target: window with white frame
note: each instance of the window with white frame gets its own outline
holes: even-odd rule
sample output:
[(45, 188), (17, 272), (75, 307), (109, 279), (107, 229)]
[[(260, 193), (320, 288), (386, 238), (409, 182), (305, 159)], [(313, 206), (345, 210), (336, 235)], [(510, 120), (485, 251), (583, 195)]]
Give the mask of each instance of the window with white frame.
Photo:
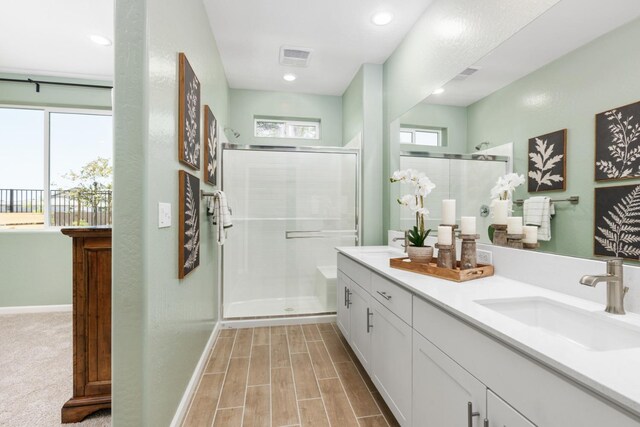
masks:
[(0, 106), (0, 199), (0, 228), (41, 228), (46, 226), (111, 225), (112, 213), (112, 121), (111, 112), (99, 110), (82, 110), (47, 108)]
[(308, 139), (320, 139), (320, 120), (300, 120), (277, 118), (262, 118), (256, 117), (254, 120), (254, 134), (256, 137), (275, 138)]
[(429, 146), (443, 146), (443, 129), (431, 128), (400, 127), (400, 144), (411, 144)]

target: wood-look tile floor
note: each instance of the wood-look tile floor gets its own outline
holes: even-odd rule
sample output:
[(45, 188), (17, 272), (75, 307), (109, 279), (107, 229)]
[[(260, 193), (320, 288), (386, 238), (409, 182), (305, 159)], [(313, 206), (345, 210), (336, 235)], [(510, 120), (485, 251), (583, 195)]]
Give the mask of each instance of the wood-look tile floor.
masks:
[(183, 424), (186, 427), (232, 427), (331, 426), (335, 427), (360, 426), (374, 427), (399, 426), (335, 324), (313, 324), (222, 330), (217, 339)]

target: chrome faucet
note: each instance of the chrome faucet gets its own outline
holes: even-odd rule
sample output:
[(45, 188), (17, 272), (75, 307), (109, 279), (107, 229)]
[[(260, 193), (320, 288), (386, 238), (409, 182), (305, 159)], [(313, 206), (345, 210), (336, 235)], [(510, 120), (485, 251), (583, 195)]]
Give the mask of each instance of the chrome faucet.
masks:
[(404, 235), (404, 237), (396, 237), (391, 240), (394, 242), (402, 240), (404, 241), (404, 245), (403, 243), (402, 247), (405, 248), (405, 253), (409, 245), (408, 231), (405, 230)]
[(629, 288), (624, 286), (623, 281), (623, 260), (618, 258), (607, 260), (607, 275), (585, 275), (580, 279), (580, 283), (587, 286), (595, 287), (599, 282), (607, 282), (607, 295), (606, 312), (614, 314), (625, 314), (624, 305), (624, 298)]

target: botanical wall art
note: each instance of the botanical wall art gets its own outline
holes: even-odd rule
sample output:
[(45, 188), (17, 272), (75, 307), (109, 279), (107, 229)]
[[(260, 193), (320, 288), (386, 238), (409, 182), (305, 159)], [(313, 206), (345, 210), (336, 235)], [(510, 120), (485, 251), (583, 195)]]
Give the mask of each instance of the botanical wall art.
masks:
[(622, 257), (636, 260), (640, 259), (640, 185), (630, 185), (626, 186), (595, 188), (595, 216), (594, 255)]
[(529, 139), (528, 150), (528, 155), (529, 159), (528, 164), (528, 192), (552, 191), (559, 190), (565, 190), (566, 186), (566, 134), (567, 130), (564, 129), (547, 134)]
[(179, 278), (183, 278), (192, 271), (199, 265), (200, 233), (199, 213), (200, 209), (200, 183), (198, 178), (182, 170), (179, 173)]
[(595, 176), (596, 181), (632, 178), (640, 176), (640, 101), (636, 103), (616, 108), (596, 115), (596, 148), (595, 157), (596, 161)]
[(179, 124), (178, 128), (179, 140), (179, 160), (194, 169), (200, 170), (200, 152), (201, 148), (200, 133), (200, 84), (184, 53), (179, 53)]
[(217, 125), (217, 121), (209, 106), (205, 106), (204, 116), (205, 124), (205, 135), (204, 140), (206, 144), (205, 155), (205, 163), (206, 167), (204, 172), (205, 182), (216, 185), (217, 150), (218, 140)]

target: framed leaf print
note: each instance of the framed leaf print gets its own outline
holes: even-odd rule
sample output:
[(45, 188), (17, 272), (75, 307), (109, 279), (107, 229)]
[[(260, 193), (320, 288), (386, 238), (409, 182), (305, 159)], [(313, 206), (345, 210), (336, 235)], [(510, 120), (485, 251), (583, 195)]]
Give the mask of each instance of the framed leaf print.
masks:
[(179, 161), (196, 170), (200, 170), (200, 152), (201, 148), (200, 131), (200, 84), (184, 53), (179, 53), (179, 121), (178, 130), (179, 140), (178, 155)]
[(180, 169), (179, 174), (179, 271), (179, 278), (182, 279), (192, 271), (199, 266), (200, 232), (200, 183), (198, 178)]
[(567, 152), (566, 141), (567, 129), (564, 129), (529, 139), (528, 144), (528, 192), (557, 191), (561, 191), (566, 189), (566, 156)]
[(594, 237), (594, 255), (613, 256), (636, 260), (640, 260), (640, 185), (629, 185), (627, 186), (605, 187), (595, 188), (595, 214)]
[(613, 109), (602, 113), (596, 114), (595, 119), (596, 126), (595, 169), (595, 181), (626, 179), (640, 177), (640, 101), (635, 103)]
[(217, 121), (209, 106), (205, 106), (204, 112), (205, 134), (204, 140), (206, 145), (205, 152), (205, 163), (206, 167), (204, 171), (205, 182), (216, 186), (217, 151), (218, 142)]

